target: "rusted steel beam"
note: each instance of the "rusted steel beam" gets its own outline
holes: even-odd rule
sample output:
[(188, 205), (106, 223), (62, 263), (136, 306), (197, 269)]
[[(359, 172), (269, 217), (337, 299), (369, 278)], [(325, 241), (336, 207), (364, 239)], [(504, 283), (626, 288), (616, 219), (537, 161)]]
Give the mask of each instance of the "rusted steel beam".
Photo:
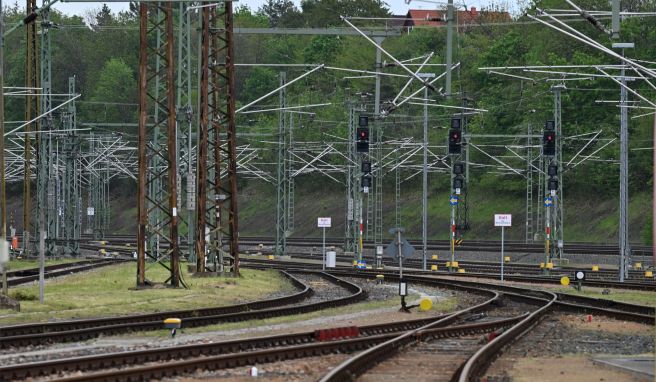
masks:
[(207, 162), (208, 154), (207, 150), (208, 140), (208, 100), (209, 68), (209, 44), (210, 42), (209, 7), (202, 8), (201, 33), (201, 58), (199, 93), (200, 104), (199, 117), (199, 134), (197, 160), (197, 178), (196, 201), (197, 221), (195, 250), (197, 257), (196, 272), (205, 272), (205, 264), (206, 244), (205, 240), (207, 197)]
[(146, 206), (146, 176), (147, 163), (146, 152), (147, 104), (147, 51), (148, 7), (146, 3), (140, 3), (139, 13), (140, 21), (139, 69), (139, 111), (138, 134), (138, 179), (137, 212), (138, 221), (137, 228), (137, 286), (143, 286), (146, 282), (145, 276), (146, 240), (147, 213)]

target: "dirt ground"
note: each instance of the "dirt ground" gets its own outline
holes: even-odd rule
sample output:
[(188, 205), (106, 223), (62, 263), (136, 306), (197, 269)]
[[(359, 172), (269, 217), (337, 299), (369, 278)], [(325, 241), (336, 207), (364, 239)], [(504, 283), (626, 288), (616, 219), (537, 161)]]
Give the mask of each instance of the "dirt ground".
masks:
[(560, 382), (565, 381), (588, 382), (598, 382), (602, 381), (615, 382), (652, 382), (652, 378), (618, 370), (613, 368), (592, 362), (589, 356), (569, 355), (562, 357), (520, 358), (515, 360), (510, 365), (511, 360), (506, 360), (507, 370), (507, 375), (512, 382)]

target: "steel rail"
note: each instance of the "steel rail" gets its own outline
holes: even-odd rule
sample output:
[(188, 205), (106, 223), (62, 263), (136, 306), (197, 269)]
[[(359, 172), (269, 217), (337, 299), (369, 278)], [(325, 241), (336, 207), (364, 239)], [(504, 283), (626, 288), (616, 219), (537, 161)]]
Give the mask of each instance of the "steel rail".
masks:
[[(170, 346), (153, 349), (120, 352), (44, 361), (0, 366), (0, 380), (11, 380), (42, 377), (63, 371), (72, 372), (82, 372), (113, 367), (120, 365), (126, 366), (137, 365), (147, 362), (159, 362), (182, 359), (190, 357), (207, 356), (230, 353), (251, 351), (257, 349), (312, 343), (316, 341), (316, 331), (298, 333), (256, 337), (209, 343)], [(434, 321), (439, 318), (432, 317), (405, 321), (363, 326), (358, 327), (359, 336), (375, 336), (415, 329)]]
[(500, 354), (503, 348), (519, 338), (538, 323), (541, 318), (545, 316), (548, 311), (558, 298), (556, 294), (549, 292), (543, 292), (552, 296), (551, 300), (546, 304), (530, 314), (521, 321), (495, 338), (476, 352), (465, 364), (459, 376), (458, 381), (461, 382), (475, 381), (479, 375), (483, 373)]
[[(115, 334), (133, 331), (156, 330), (163, 328), (163, 319), (171, 317), (183, 318), (183, 328), (207, 325), (228, 322), (236, 322), (254, 319), (259, 319), (311, 312), (331, 307), (341, 306), (357, 302), (366, 298), (366, 294), (359, 286), (331, 275), (319, 273), (324, 277), (352, 292), (349, 296), (321, 302), (283, 307), (278, 306), (293, 303), (309, 296), (311, 289), (290, 275), (287, 276), (304, 287), (303, 291), (290, 296), (225, 307), (212, 308), (119, 317), (68, 321), (57, 323), (52, 323), (17, 325), (0, 328), (0, 348), (40, 344), (51, 342), (67, 342), (94, 338), (102, 334)], [(15, 334), (21, 332), (30, 334)]]
[[(46, 267), (44, 278), (52, 278), (64, 276), (71, 274), (78, 273), (111, 265), (115, 265), (127, 261), (122, 259), (109, 259), (84, 265), (77, 265), (80, 263), (73, 263), (63, 264)], [(7, 284), (9, 287), (30, 283), (39, 280), (38, 268), (35, 274), (17, 277), (8, 280)], [(35, 270), (22, 270), (20, 271), (14, 271), (17, 273), (15, 274), (32, 272)]]
[[(61, 378), (57, 381), (106, 381), (149, 380), (158, 379), (197, 372), (199, 370), (213, 370), (300, 358), (314, 356), (321, 356), (326, 354), (350, 352), (369, 348), (396, 336), (396, 334), (384, 334), (343, 340), (322, 342), (237, 353), (195, 358), (186, 360), (161, 363), (155, 365), (141, 366)], [(417, 333), (422, 337), (443, 338), (484, 333), (507, 327), (517, 321), (518, 317), (476, 324), (464, 325), (455, 327), (427, 330)]]
[[(620, 282), (608, 280), (599, 280), (587, 279), (582, 282), (582, 286), (593, 287), (635, 290), (656, 291), (656, 283), (651, 281), (647, 282)], [(313, 268), (320, 269), (321, 265), (318, 263), (314, 264), (305, 262), (251, 259), (244, 257), (244, 262), (254, 267), (261, 266), (261, 268), (275, 268), (274, 264), (279, 264), (279, 269), (286, 269), (286, 267), (297, 267), (297, 269), (309, 269)], [(406, 274), (432, 276), (447, 276), (462, 278), (471, 278), (494, 279), (498, 276), (498, 272), (482, 273), (469, 272), (465, 273), (451, 273), (443, 270), (435, 271), (423, 271), (419, 269), (405, 268)], [(532, 276), (510, 275), (506, 273), (504, 278), (509, 281), (529, 283), (548, 284), (560, 285), (560, 279), (562, 275), (549, 277), (547, 276)], [(351, 269), (350, 267), (346, 267), (338, 266), (337, 269)], [(382, 270), (375, 270), (379, 273), (385, 272)]]

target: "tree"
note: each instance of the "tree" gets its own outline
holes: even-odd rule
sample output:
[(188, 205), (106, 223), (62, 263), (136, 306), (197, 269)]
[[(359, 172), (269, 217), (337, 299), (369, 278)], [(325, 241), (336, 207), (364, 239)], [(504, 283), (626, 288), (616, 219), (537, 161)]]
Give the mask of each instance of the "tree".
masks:
[(268, 18), (271, 27), (300, 27), (303, 22), (302, 15), (291, 0), (267, 0), (267, 2), (260, 7), (258, 13)]
[(302, 0), (301, 6), (307, 27), (325, 27), (342, 25), (343, 23), (339, 16), (388, 17), (390, 13), (385, 2), (380, 0)]
[(137, 88), (135, 78), (133, 72), (127, 64), (120, 58), (114, 58), (106, 62), (101, 72), (90, 101), (104, 104), (103, 108), (94, 107), (96, 116), (93, 121), (103, 120), (109, 122), (135, 122), (136, 112), (136, 100)]
[(334, 62), (335, 59), (340, 49), (340, 41), (338, 37), (332, 36), (317, 36), (312, 39), (309, 45), (307, 45), (303, 52), (303, 56), (306, 63), (323, 63)]

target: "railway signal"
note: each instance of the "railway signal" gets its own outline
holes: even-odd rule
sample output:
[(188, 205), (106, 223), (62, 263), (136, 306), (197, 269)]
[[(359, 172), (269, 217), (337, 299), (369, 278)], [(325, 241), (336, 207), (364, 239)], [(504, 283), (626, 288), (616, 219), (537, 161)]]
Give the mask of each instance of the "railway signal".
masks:
[(356, 130), (356, 152), (365, 153), (369, 152), (369, 135), (368, 120), (368, 116), (360, 115), (359, 118), (359, 126)]
[(543, 135), (543, 155), (548, 156), (555, 156), (556, 146), (556, 140), (555, 121), (548, 121), (545, 123), (545, 127)]
[(453, 155), (461, 153), (461, 141), (462, 137), (461, 134), (461, 130), (451, 129), (449, 130), (448, 147), (448, 154)]

